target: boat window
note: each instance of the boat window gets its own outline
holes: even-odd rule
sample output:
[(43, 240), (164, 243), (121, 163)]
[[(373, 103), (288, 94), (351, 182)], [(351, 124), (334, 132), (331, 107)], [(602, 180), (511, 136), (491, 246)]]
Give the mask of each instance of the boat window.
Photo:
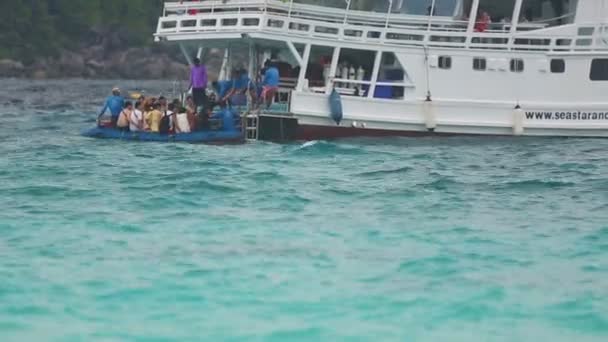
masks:
[(370, 80), (376, 55), (376, 51), (369, 50), (349, 49), (343, 48), (341, 50), (336, 73), (336, 78), (347, 80), (352, 80), (355, 82), (340, 82), (336, 84), (336, 86), (343, 89), (343, 94), (356, 95), (364, 95), (369, 87), (365, 82)]
[(283, 20), (269, 19), (267, 23), (268, 28), (269, 27), (276, 28), (281, 28), (284, 26), (284, 22)]
[(289, 25), (289, 28), (290, 30), (308, 32), (310, 29), (310, 25), (291, 22)]
[[(431, 1), (421, 0), (404, 0), (400, 1), (392, 1), (393, 6), (392, 11), (395, 12), (399, 12), (408, 14), (423, 15), (429, 15)], [(460, 5), (460, 1), (454, 0), (434, 0), (435, 8), (433, 14), (437, 16), (454, 16), (459, 9)], [(389, 1), (373, 1), (377, 3), (377, 10), (384, 12), (388, 11), (388, 5)]]
[(325, 87), (329, 83), (330, 73), (334, 49), (333, 47), (312, 45), (306, 74), (306, 78), (308, 81), (310, 87)]
[(184, 20), (180, 22), (180, 26), (183, 27), (196, 27), (197, 20)]
[(217, 25), (217, 20), (215, 19), (205, 19), (201, 20), (201, 26), (206, 27), (213, 27)]
[(381, 58), (381, 62), (378, 77), (378, 84), (375, 90), (374, 98), (403, 99), (405, 94), (405, 90), (404, 83), (410, 83), (409, 79), (403, 66), (393, 52), (383, 52)]
[[(574, 15), (576, 4), (572, 4), (575, 0), (570, 0), (570, 5), (567, 0), (522, 0), (521, 9), (519, 15), (520, 20), (518, 26), (518, 31), (526, 31), (542, 29), (548, 27), (561, 25), (570, 22), (574, 19)], [(512, 16), (511, 13), (514, 9), (514, 5), (504, 6), (505, 0), (498, 1), (492, 0), (482, 0), (482, 2), (495, 2), (495, 8), (500, 8), (500, 16), (496, 18), (494, 14), (492, 19), (500, 19), (492, 21), (502, 21), (502, 19), (509, 21)]]
[(258, 26), (260, 22), (260, 19), (258, 18), (246, 18), (244, 19), (243, 20), (243, 26)]
[(485, 71), (487, 68), (487, 62), (485, 58), (478, 57), (473, 59), (473, 69), (479, 71)]
[(523, 59), (511, 59), (510, 64), (510, 70), (513, 72), (523, 72), (524, 70), (524, 63)]
[(608, 81), (608, 59), (604, 58), (605, 59), (593, 59), (591, 64), (590, 75), (590, 80), (595, 81)]
[(452, 58), (448, 56), (439, 56), (438, 61), (438, 67), (441, 69), (451, 69), (452, 63)]
[(430, 37), (430, 41), (433, 42), (439, 42), (458, 43), (463, 43), (466, 41), (466, 37), (460, 36), (438, 36), (434, 35)]
[(360, 30), (345, 29), (344, 32), (344, 36), (351, 37), (361, 37), (364, 31)]
[(565, 71), (565, 61), (562, 59), (552, 59), (550, 65), (551, 63), (550, 68), (552, 73), (564, 73)]
[(589, 36), (593, 35), (594, 31), (594, 27), (580, 27), (578, 30), (578, 35), (581, 36)]
[(368, 38), (372, 38), (377, 39), (381, 37), (381, 32), (375, 31), (369, 31), (367, 35)]
[(172, 29), (177, 27), (177, 21), (166, 21), (162, 22), (162, 29)]
[(229, 18), (227, 19), (222, 19), (222, 26), (236, 26), (238, 22), (238, 19), (234, 18)]
[(337, 28), (321, 26), (316, 26), (315, 28), (315, 32), (318, 33), (335, 35), (337, 34), (339, 30)]
[(570, 46), (572, 44), (572, 40), (570, 39), (557, 39), (556, 41), (556, 45), (559, 46)]
[(386, 35), (387, 40), (392, 40), (413, 41), (422, 41), (425, 37), (422, 35), (404, 34), (391, 32)]
[(540, 45), (545, 46), (550, 45), (551, 41), (550, 39), (528, 39), (517, 38), (514, 42), (515, 45)]
[(592, 39), (588, 38), (583, 38), (585, 39), (577, 39), (576, 41), (576, 45), (579, 46), (588, 46), (592, 45)]

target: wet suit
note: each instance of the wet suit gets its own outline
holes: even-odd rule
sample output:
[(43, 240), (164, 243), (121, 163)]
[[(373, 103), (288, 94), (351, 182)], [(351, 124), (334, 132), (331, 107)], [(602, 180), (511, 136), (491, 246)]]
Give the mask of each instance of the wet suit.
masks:
[(100, 113), (98, 117), (99, 119), (109, 109), (111, 113), (111, 118), (113, 126), (115, 126), (121, 112), (122, 112), (124, 105), (124, 100), (122, 96), (113, 95), (108, 97), (103, 108)]

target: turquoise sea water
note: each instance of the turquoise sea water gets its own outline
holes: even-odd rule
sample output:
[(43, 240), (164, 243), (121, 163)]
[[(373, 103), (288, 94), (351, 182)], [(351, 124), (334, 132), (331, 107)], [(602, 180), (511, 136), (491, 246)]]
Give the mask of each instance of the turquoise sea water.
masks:
[[(0, 80), (0, 283), (0, 341), (538, 341), (608, 341), (608, 140), (477, 138), (361, 139), (285, 144), (258, 143), (241, 146), (209, 146), (101, 141), (78, 137), (78, 130), (91, 126), (100, 101), (111, 86), (134, 87), (134, 82), (87, 82), (81, 81), (33, 82)], [(170, 90), (170, 83), (140, 83), (151, 92)]]

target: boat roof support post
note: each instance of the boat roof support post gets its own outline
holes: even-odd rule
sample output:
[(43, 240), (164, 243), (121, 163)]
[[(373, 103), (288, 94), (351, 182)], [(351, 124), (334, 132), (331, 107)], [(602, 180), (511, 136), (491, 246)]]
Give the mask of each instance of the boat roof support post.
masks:
[(523, 2), (523, 0), (516, 0), (516, 1), (512, 16), (512, 20), (510, 30), (510, 34), (512, 35), (516, 33), (517, 31), (520, 15)]
[(382, 50), (378, 50), (376, 53), (373, 70), (372, 72), (371, 81), (369, 89), (367, 96), (369, 99), (374, 98), (376, 86), (378, 80), (381, 63), (382, 56), (383, 52)]
[(471, 42), (472, 34), (474, 32), (474, 28), (476, 23), (477, 15), (479, 7), (480, 0), (473, 0), (470, 11), (469, 16), (469, 20), (467, 28), (466, 48), (467, 47), (468, 48)]
[(199, 46), (197, 53), (197, 57), (198, 59), (202, 59), (203, 54), (204, 50), (203, 46)]
[(462, 0), (458, 0), (455, 7), (454, 8), (454, 12), (453, 10), (452, 16), (456, 18), (461, 16), (464, 10), (463, 7), (463, 2)]
[(310, 58), (311, 48), (311, 44), (309, 43), (305, 45), (304, 54), (302, 60), (306, 61), (306, 63), (302, 63), (300, 70), (300, 73), (298, 79), (297, 87), (297, 91), (301, 92), (304, 88), (305, 77), (306, 77), (308, 63), (307, 63)]
[(254, 71), (255, 65), (256, 56), (257, 52), (254, 46), (253, 42), (250, 41), (249, 44), (248, 66), (248, 72), (250, 80), (255, 80), (255, 75), (257, 75), (257, 71)]
[(286, 45), (287, 45), (289, 49), (299, 66), (302, 67), (304, 62), (303, 63), (303, 58), (301, 57), (294, 44), (290, 41), (286, 41)]
[(342, 23), (346, 24), (348, 19), (348, 14), (351, 7), (351, 1), (353, 0), (345, 0), (347, 5), (346, 8), (344, 19), (344, 22)]
[(341, 49), (341, 47), (337, 46), (338, 47), (334, 47), (334, 49), (331, 63), (329, 77), (329, 81), (327, 85), (326, 83), (326, 94), (330, 94), (333, 89), (335, 83), (333, 81), (336, 75), (337, 71), (338, 65)]
[(427, 33), (431, 31), (432, 24), (432, 21), (436, 7), (436, 0), (432, 0), (430, 10), (428, 17)]
[(219, 80), (223, 80), (230, 76), (228, 72), (229, 63), (230, 55), (230, 44), (224, 51), (224, 55), (220, 71), (219, 76), (218, 75)]
[[(388, 0), (389, 4), (387, 12), (385, 27), (385, 30), (388, 29), (390, 21), (390, 19), (392, 8), (393, 0)], [(385, 34), (386, 36), (386, 31)]]
[(190, 67), (191, 67), (193, 66), (193, 62), (191, 57), (184, 44), (180, 43), (179, 45), (182, 53), (186, 59), (187, 62)]

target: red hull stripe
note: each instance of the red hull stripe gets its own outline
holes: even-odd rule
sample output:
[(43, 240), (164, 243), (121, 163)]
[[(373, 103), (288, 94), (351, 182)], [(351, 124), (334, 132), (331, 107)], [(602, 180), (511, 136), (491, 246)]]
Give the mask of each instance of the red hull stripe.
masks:
[(297, 140), (308, 140), (331, 139), (339, 138), (360, 137), (420, 137), (434, 135), (446, 135), (431, 132), (409, 131), (384, 130), (376, 129), (366, 129), (341, 126), (332, 127), (328, 126), (302, 125), (298, 126)]

